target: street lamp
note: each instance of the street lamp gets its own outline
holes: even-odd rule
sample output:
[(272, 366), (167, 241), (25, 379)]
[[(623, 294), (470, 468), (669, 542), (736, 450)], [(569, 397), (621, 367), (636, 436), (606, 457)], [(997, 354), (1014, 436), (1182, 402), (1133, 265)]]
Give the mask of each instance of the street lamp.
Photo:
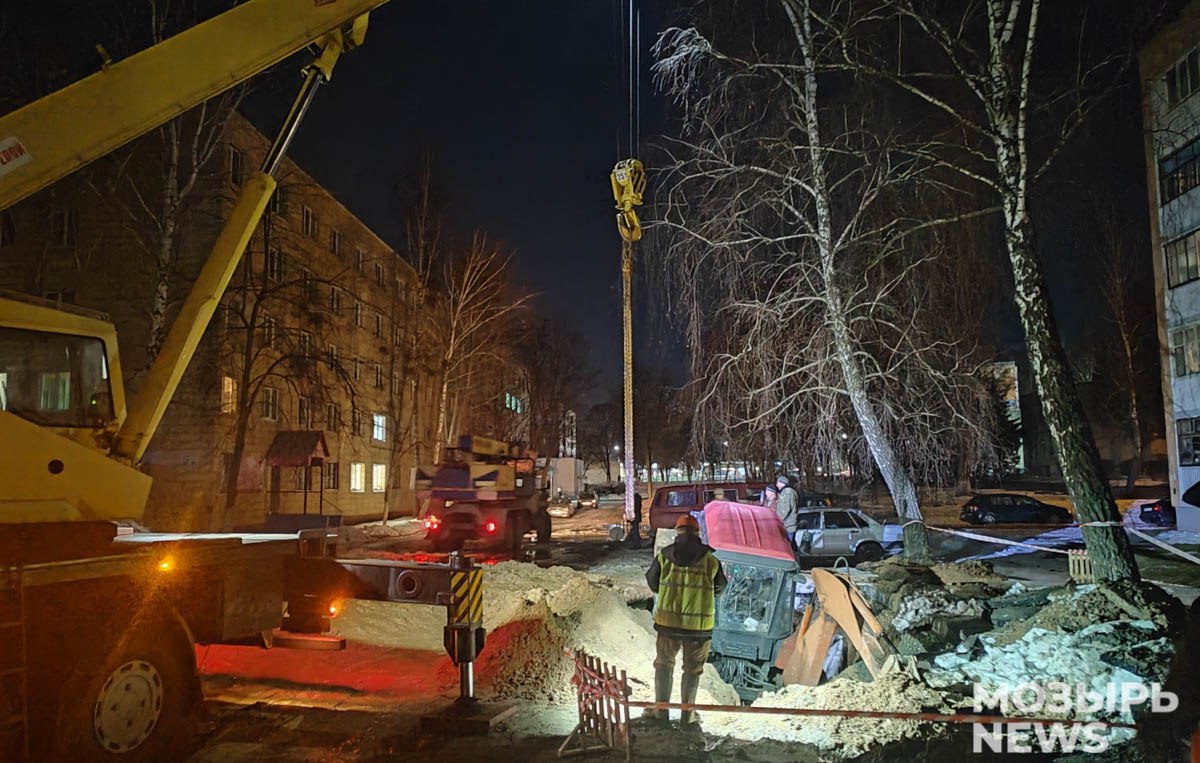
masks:
[(615, 452), (620, 452), (620, 445), (614, 445), (612, 449), (614, 453)]

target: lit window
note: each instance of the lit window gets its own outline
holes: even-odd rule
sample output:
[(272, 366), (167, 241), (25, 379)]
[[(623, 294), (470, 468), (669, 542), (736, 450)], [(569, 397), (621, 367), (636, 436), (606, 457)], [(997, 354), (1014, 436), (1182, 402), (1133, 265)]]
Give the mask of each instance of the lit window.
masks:
[(233, 414), (236, 410), (238, 399), (238, 385), (235, 379), (229, 376), (222, 376), (220, 411), (223, 414)]
[(272, 387), (265, 387), (262, 391), (261, 410), (262, 408), (262, 418), (269, 420), (277, 420), (279, 416), (279, 399), (278, 390)]
[(387, 478), (387, 464), (372, 464), (372, 492), (381, 493), (385, 491)]
[(244, 156), (242, 152), (230, 145), (229, 150), (229, 158), (230, 178), (232, 185), (239, 186), (244, 182)]
[(319, 222), (316, 214), (310, 207), (302, 206), (302, 229), (304, 234), (312, 238), (317, 238), (319, 231)]
[(350, 491), (360, 493), (365, 491), (366, 472), (365, 463), (361, 462), (351, 462), (350, 469)]
[(388, 436), (388, 419), (386, 414), (378, 413), (373, 414), (372, 439), (379, 442), (387, 442)]
[(39, 375), (39, 408), (44, 411), (66, 411), (70, 409), (70, 397), (71, 381), (70, 372), (44, 372)]

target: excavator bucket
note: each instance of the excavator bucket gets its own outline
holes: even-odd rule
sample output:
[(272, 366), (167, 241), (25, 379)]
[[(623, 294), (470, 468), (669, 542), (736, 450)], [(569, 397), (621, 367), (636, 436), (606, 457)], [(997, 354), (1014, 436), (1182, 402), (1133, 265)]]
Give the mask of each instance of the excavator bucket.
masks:
[(886, 660), (893, 652), (883, 639), (883, 629), (860, 591), (847, 577), (818, 567), (811, 572), (815, 590), (815, 601), (812, 607), (813, 615), (806, 612), (802, 626), (794, 638), (784, 643), (778, 664), (781, 668), (784, 685), (796, 684), (815, 686), (820, 682), (825, 661), (838, 629), (861, 657), (873, 678), (884, 673)]

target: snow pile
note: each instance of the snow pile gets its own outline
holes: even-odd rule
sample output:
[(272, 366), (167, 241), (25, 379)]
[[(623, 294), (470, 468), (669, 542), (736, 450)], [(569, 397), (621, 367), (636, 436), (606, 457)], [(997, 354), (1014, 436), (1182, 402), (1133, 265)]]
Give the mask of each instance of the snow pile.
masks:
[(958, 597), (943, 589), (923, 589), (904, 598), (896, 614), (891, 621), (892, 628), (899, 632), (919, 627), (942, 617), (982, 616), (983, 606), (979, 599)]
[[(937, 732), (936, 726), (908, 720), (825, 716), (793, 716), (713, 714), (701, 714), (705, 733), (731, 736), (747, 740), (766, 738), (812, 745), (843, 758), (853, 758), (876, 746)], [(765, 695), (754, 703), (754, 707), (770, 707), (869, 710), (903, 712), (952, 712), (955, 704), (949, 695), (902, 673), (884, 675), (872, 682), (862, 682), (847, 678), (838, 678), (819, 687), (789, 686), (777, 692)]]

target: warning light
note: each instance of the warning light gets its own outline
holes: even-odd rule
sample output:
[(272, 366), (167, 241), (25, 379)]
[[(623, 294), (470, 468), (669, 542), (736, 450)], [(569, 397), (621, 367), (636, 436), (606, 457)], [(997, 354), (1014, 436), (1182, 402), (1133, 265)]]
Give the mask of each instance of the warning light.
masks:
[(175, 565), (171, 558), (168, 557), (161, 560), (158, 565), (158, 569), (163, 572), (168, 572), (173, 570)]
[(485, 532), (489, 534), (493, 534), (497, 531), (498, 527), (497, 523), (493, 520), (487, 520), (484, 524), (484, 528)]
[(328, 616), (332, 618), (337, 616), (340, 612), (340, 607), (338, 602), (331, 602), (328, 606)]
[(424, 525), (427, 530), (435, 530), (439, 528), (441, 524), (441, 520), (437, 515), (429, 514), (424, 519)]

